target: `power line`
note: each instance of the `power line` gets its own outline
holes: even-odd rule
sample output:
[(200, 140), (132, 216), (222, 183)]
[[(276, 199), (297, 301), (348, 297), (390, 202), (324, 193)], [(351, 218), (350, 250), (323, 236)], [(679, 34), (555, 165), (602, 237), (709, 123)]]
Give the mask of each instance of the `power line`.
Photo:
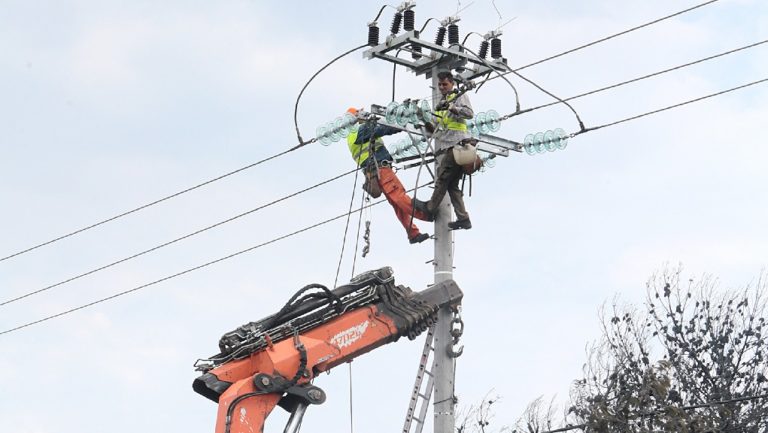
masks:
[(768, 78), (755, 81), (735, 87), (711, 94), (655, 110), (641, 114), (626, 118), (598, 126), (588, 128), (570, 135), (573, 137), (588, 132), (612, 126), (661, 112), (686, 105), (706, 99), (724, 94), (758, 84), (768, 81)]
[[(668, 106), (662, 108), (626, 118), (601, 125), (585, 128), (577, 132), (571, 134), (567, 137), (572, 138), (585, 133), (612, 126), (641, 118), (647, 116), (683, 106), (717, 96), (745, 88), (768, 81), (768, 78), (764, 78), (759, 80), (707, 95), (690, 100)], [(498, 119), (501, 121), (509, 119), (513, 115), (508, 115)]]
[(317, 137), (306, 141), (305, 142), (302, 138), (297, 125), (297, 113), (299, 101), (303, 93), (315, 77), (329, 66), (338, 60), (351, 53), (368, 45), (362, 45), (346, 52), (338, 56), (332, 60), (315, 73), (304, 86), (300, 92), (295, 103), (294, 116), (294, 121), (299, 142), (299, 144), (289, 149), (256, 162), (217, 177), (170, 195), (98, 222), (25, 249), (1, 258), (0, 262), (4, 261), (75, 235), (147, 208), (220, 180), (268, 161), (284, 155), (316, 141)]
[[(302, 89), (296, 101), (294, 113), (294, 120), (300, 144), (292, 148), (222, 175), (191, 187), (116, 215), (57, 237), (47, 241), (16, 252), (0, 258), (0, 262), (7, 260), (32, 251), (118, 219), (192, 191), (258, 165), (286, 154), (317, 140), (314, 139), (303, 142), (296, 123), (297, 117), (298, 102), (306, 88), (317, 75), (333, 63), (343, 57), (366, 46), (362, 45), (346, 52), (335, 58), (315, 73)], [(525, 69), (611, 39), (671, 18), (694, 10), (719, 0), (711, 0), (692, 7), (606, 37), (526, 65), (516, 68), (515, 71)], [(498, 78), (492, 77), (486, 81)]]
[(259, 165), (287, 154), (299, 148), (299, 146), (283, 151), (253, 163), (229, 172), (180, 191), (111, 217), (92, 224), (55, 238), (50, 240), (0, 258), (0, 262), (7, 260), (32, 251), (86, 231), (97, 227), (134, 213), (166, 201), (228, 177)]
[(256, 212), (331, 182), (357, 171), (357, 168), (293, 193), (274, 200), (270, 202), (257, 207), (206, 227), (143, 251), (99, 267), (64, 280), (10, 299), (0, 302), (0, 307), (26, 298), (49, 290), (62, 285), (106, 269), (144, 255), (183, 240), (220, 226)]
[[(514, 70), (510, 72), (516, 75), (516, 76), (532, 85), (542, 92), (553, 98), (557, 100), (557, 102), (566, 105), (575, 116), (579, 125), (582, 131), (584, 128), (584, 124), (582, 120), (577, 112), (572, 106), (562, 99), (550, 92), (546, 90), (542, 87), (536, 83), (520, 74)], [(514, 89), (516, 98), (516, 112), (520, 111), (520, 105), (518, 96), (517, 91), (511, 83), (502, 75), (498, 73), (498, 76), (502, 78)], [(462, 46), (466, 50), (472, 54), (479, 58), (479, 56), (467, 48)], [(487, 66), (491, 66), (487, 62), (483, 61)]]
[[(139, 286), (113, 294), (113, 295), (67, 310), (30, 322), (15, 327), (0, 331), (0, 335), (4, 335), (59, 317), (87, 308), (91, 306), (111, 300), (125, 295), (198, 270), (274, 243), (329, 223), (347, 216), (348, 212), (341, 214), (292, 232), (251, 247), (188, 269)], [(354, 210), (353, 212), (359, 212), (368, 207), (375, 206), (387, 200), (383, 199), (378, 201)], [(421, 187), (426, 186), (432, 183), (432, 182), (419, 186)]]
[(716, 2), (720, 0), (711, 0), (663, 17), (654, 20), (631, 28), (591, 42), (569, 50), (548, 57), (520, 67), (516, 68), (515, 71), (519, 71), (572, 53), (592, 46), (646, 27), (686, 13)]
[(333, 59), (321, 68), (315, 72), (302, 88), (295, 102), (294, 111), (294, 125), (296, 130), (298, 142), (297, 148), (308, 143), (304, 142), (299, 129), (297, 119), (298, 108), (299, 102), (304, 92), (310, 83), (324, 70), (338, 60), (356, 51), (369, 46), (365, 44), (349, 50)]
[[(617, 83), (593, 90), (563, 99), (565, 101), (569, 101), (595, 94), (654, 77), (677, 70), (681, 69), (741, 51), (768, 43), (768, 39), (758, 42), (723, 52), (693, 61), (679, 65), (655, 72)], [(512, 117), (555, 105), (560, 104), (559, 100), (549, 103), (517, 111), (504, 116), (499, 120), (505, 120)]]
[[(745, 88), (768, 81), (768, 78), (764, 78), (759, 80), (714, 93), (690, 100), (668, 106), (662, 108), (626, 118), (605, 124), (587, 128), (585, 128), (577, 132), (570, 134), (569, 139), (585, 133), (612, 126), (634, 120), (647, 116), (683, 106), (717, 96)], [(513, 115), (507, 115), (498, 120), (506, 120)]]
[[(505, 76), (509, 74), (513, 74), (517, 75), (522, 79), (537, 87), (536, 85), (526, 78), (520, 76), (517, 72), (522, 70), (569, 54), (628, 33), (632, 32), (680, 15), (694, 10), (718, 1), (719, 0), (711, 0), (697, 5), (654, 20), (608, 36), (602, 38), (572, 49), (565, 51), (517, 68), (504, 73), (497, 73), (497, 75), (487, 78), (478, 85), (477, 91), (486, 83), (501, 77), (506, 80)], [(579, 97), (586, 96), (586, 94), (564, 99), (560, 99), (540, 88), (538, 88), (559, 101), (528, 109), (519, 110), (519, 106), (515, 113), (509, 116), (522, 114), (541, 108), (565, 102)], [(605, 88), (592, 92), (595, 93), (609, 89)], [(692, 63), (693, 64), (710, 59), (703, 59), (699, 61)], [(751, 48), (753, 46), (748, 46), (741, 49)], [(732, 53), (728, 52), (719, 56)], [(580, 125), (584, 124), (579, 119)], [(628, 82), (619, 85), (630, 84)], [(741, 50), (739, 49), (732, 51), (735, 52)], [(657, 75), (664, 72), (656, 73)]]
[(338, 279), (343, 259), (348, 231), (349, 226), (349, 222), (352, 214), (352, 210), (356, 193), (357, 187), (357, 169), (356, 171), (356, 175), (354, 180), (352, 194), (350, 199), (349, 208), (345, 225), (344, 233), (342, 238), (342, 242), (340, 254), (335, 277), (334, 281), (333, 288), (337, 288)]

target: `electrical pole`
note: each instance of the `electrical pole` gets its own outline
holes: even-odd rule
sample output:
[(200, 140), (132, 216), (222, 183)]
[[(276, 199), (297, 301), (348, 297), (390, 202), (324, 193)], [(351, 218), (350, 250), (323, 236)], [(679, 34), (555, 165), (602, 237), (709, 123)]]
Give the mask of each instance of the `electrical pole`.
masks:
[[(434, 350), (434, 364), (433, 371), (435, 384), (434, 393), (434, 433), (452, 433), (455, 427), (455, 358), (449, 356), (449, 352), (452, 347), (452, 338), (450, 333), (452, 326), (453, 313), (449, 306), (438, 310), (438, 321), (435, 329)], [(448, 229), (447, 224), (451, 220), (452, 208), (447, 193), (443, 198), (437, 210), (434, 223), (434, 232), (435, 236), (433, 265), (434, 269), (434, 284), (453, 279), (453, 233)], [(438, 66), (432, 68), (432, 97), (433, 107), (440, 102), (441, 95), (438, 89)], [(435, 173), (437, 173), (439, 160), (435, 160)]]
[[(420, 39), (419, 31), (414, 28), (414, 1), (405, 1), (399, 8), (393, 20), (392, 31), (384, 43), (379, 44), (379, 29), (376, 21), (369, 23), (368, 45), (372, 48), (363, 53), (364, 57), (370, 59), (378, 58), (407, 68), (417, 75), (424, 75), (432, 81), (432, 112), (442, 97), (438, 87), (438, 73), (442, 71), (455, 71), (455, 76), (465, 82), (494, 73), (504, 73), (510, 70), (501, 54), (501, 44), (497, 37), (500, 32), (490, 34), (494, 39), (496, 57), (489, 61), (468, 53), (459, 42), (458, 16), (448, 17), (440, 23), (441, 40), (448, 33), (448, 47), (442, 46), (443, 41), (433, 42)], [(449, 306), (438, 310), (438, 319), (434, 331), (434, 364), (431, 372), (434, 378), (434, 433), (453, 433), (455, 429), (455, 372), (456, 358), (460, 353), (455, 352), (453, 346), (455, 342), (451, 331), (455, 322), (455, 313)], [(453, 232), (447, 228), (454, 212), (447, 194), (437, 209), (434, 224), (434, 266), (434, 284), (453, 279)], [(508, 140), (480, 133), (478, 149), (495, 155), (508, 156), (510, 150), (521, 151), (516, 145)], [(412, 127), (401, 124), (400, 128), (412, 134), (421, 134)], [(400, 23), (405, 17), (405, 32), (399, 35)], [(411, 60), (398, 55), (401, 51), (411, 53)], [(372, 113), (378, 109), (380, 116), (385, 110), (380, 106), (373, 106)], [(435, 159), (435, 173), (442, 157)], [(423, 418), (417, 422), (423, 426)], [(383, 124), (395, 125), (379, 120)], [(484, 42), (487, 51), (488, 41)], [(407, 417), (406, 426), (410, 425)]]

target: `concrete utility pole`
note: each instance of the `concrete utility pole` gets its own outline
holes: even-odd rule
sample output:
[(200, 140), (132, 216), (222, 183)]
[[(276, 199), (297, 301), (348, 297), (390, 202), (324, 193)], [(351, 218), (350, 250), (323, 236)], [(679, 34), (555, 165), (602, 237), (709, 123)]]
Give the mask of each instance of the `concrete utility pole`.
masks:
[[(414, 2), (407, 1), (398, 8), (399, 18), (395, 16), (394, 33), (388, 36), (384, 43), (379, 44), (377, 23), (369, 23), (369, 49), (363, 54), (366, 59), (378, 58), (406, 67), (417, 75), (426, 75), (432, 82), (432, 110), (442, 97), (438, 89), (438, 71), (454, 71), (455, 75), (467, 81), (495, 72), (509, 72), (506, 60), (499, 56), (487, 61), (466, 53), (458, 41), (458, 17), (450, 17), (440, 23), (444, 36), (446, 27), (455, 27), (449, 30), (449, 45), (445, 47), (419, 38), (419, 32), (413, 29), (413, 12)], [(434, 377), (434, 433), (453, 433), (455, 429), (455, 357), (451, 332), (455, 313), (448, 307), (438, 310), (438, 319), (434, 333), (434, 363), (432, 373)], [(453, 233), (447, 228), (454, 212), (447, 194), (439, 206), (434, 225), (435, 242), (434, 247), (434, 284), (453, 279)], [(519, 151), (513, 142), (481, 133), (479, 149), (502, 156), (508, 156), (510, 149)], [(400, 19), (405, 11), (406, 31), (398, 36)], [(400, 51), (411, 53), (411, 59), (397, 56)], [(407, 132), (418, 133), (412, 127), (403, 127)], [(439, 162), (435, 160), (435, 174)]]
[[(446, 307), (439, 310), (434, 342), (435, 351), (433, 372), (434, 376), (434, 433), (452, 433), (455, 426), (455, 358), (449, 357), (449, 351), (452, 346), (452, 338), (450, 334), (452, 325), (453, 313), (450, 308)], [(434, 284), (453, 279), (453, 234), (447, 227), (453, 213), (447, 193), (440, 204), (434, 223), (435, 242), (434, 247)], [(432, 95), (433, 107), (440, 102), (441, 95), (438, 89), (438, 67), (433, 67), (432, 72)], [(439, 160), (435, 160), (435, 174), (439, 164)]]

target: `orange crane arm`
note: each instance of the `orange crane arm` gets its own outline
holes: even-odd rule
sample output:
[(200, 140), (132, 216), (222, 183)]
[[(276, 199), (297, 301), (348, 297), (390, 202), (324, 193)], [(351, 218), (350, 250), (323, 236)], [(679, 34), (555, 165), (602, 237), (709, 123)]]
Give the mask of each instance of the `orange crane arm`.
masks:
[(243, 326), (223, 336), (220, 342), (221, 353), (196, 364), (204, 373), (193, 382), (193, 390), (219, 403), (215, 433), (262, 433), (266, 418), (278, 404), (292, 414), (285, 432), (295, 432), (309, 404), (323, 404), (326, 393), (309, 382), (318, 374), (403, 336), (413, 339), (433, 324), (438, 308), (460, 304), (462, 292), (452, 280), (435, 285), (417, 294), (403, 286), (395, 286), (391, 268), (384, 268), (357, 276), (350, 284), (330, 291), (319, 285), (310, 286), (325, 289), (321, 294), (298, 294), (277, 314)]

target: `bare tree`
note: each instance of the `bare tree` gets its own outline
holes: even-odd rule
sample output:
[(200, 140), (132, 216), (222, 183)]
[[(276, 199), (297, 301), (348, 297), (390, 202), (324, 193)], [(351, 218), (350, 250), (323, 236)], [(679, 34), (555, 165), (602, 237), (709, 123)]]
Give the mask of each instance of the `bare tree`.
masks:
[[(546, 407), (541, 397), (531, 403), (510, 433), (560, 433), (574, 430), (592, 433), (768, 433), (768, 337), (765, 294), (768, 286), (762, 277), (755, 285), (739, 291), (717, 291), (717, 282), (710, 278), (681, 282), (679, 270), (664, 272), (651, 278), (647, 285), (647, 299), (642, 307), (620, 306), (616, 300), (601, 312), (602, 337), (590, 347), (583, 378), (575, 381), (566, 413), (556, 422), (552, 402)], [(490, 420), (489, 404), (474, 412), (478, 417), (476, 432), (486, 433), (484, 420)]]
[(686, 433), (713, 432), (765, 433), (768, 420), (768, 353), (763, 333), (766, 320), (764, 294), (766, 286), (762, 280), (755, 287), (736, 292), (716, 293), (714, 280), (706, 279), (680, 284), (680, 270), (665, 273), (650, 279), (645, 311), (619, 306), (615, 303), (602, 316), (603, 338), (592, 348), (585, 370), (585, 377), (575, 382), (572, 391), (568, 421), (586, 431), (598, 433), (630, 432), (647, 433), (653, 432)]
[(492, 406), (502, 399), (497, 395), (492, 396), (493, 390), (490, 390), (478, 405), (471, 405), (465, 410), (461, 410), (457, 417), (461, 420), (457, 428), (457, 433), (479, 433), (502, 432), (509, 431), (509, 427), (503, 426), (497, 429), (490, 427), (495, 416)]

